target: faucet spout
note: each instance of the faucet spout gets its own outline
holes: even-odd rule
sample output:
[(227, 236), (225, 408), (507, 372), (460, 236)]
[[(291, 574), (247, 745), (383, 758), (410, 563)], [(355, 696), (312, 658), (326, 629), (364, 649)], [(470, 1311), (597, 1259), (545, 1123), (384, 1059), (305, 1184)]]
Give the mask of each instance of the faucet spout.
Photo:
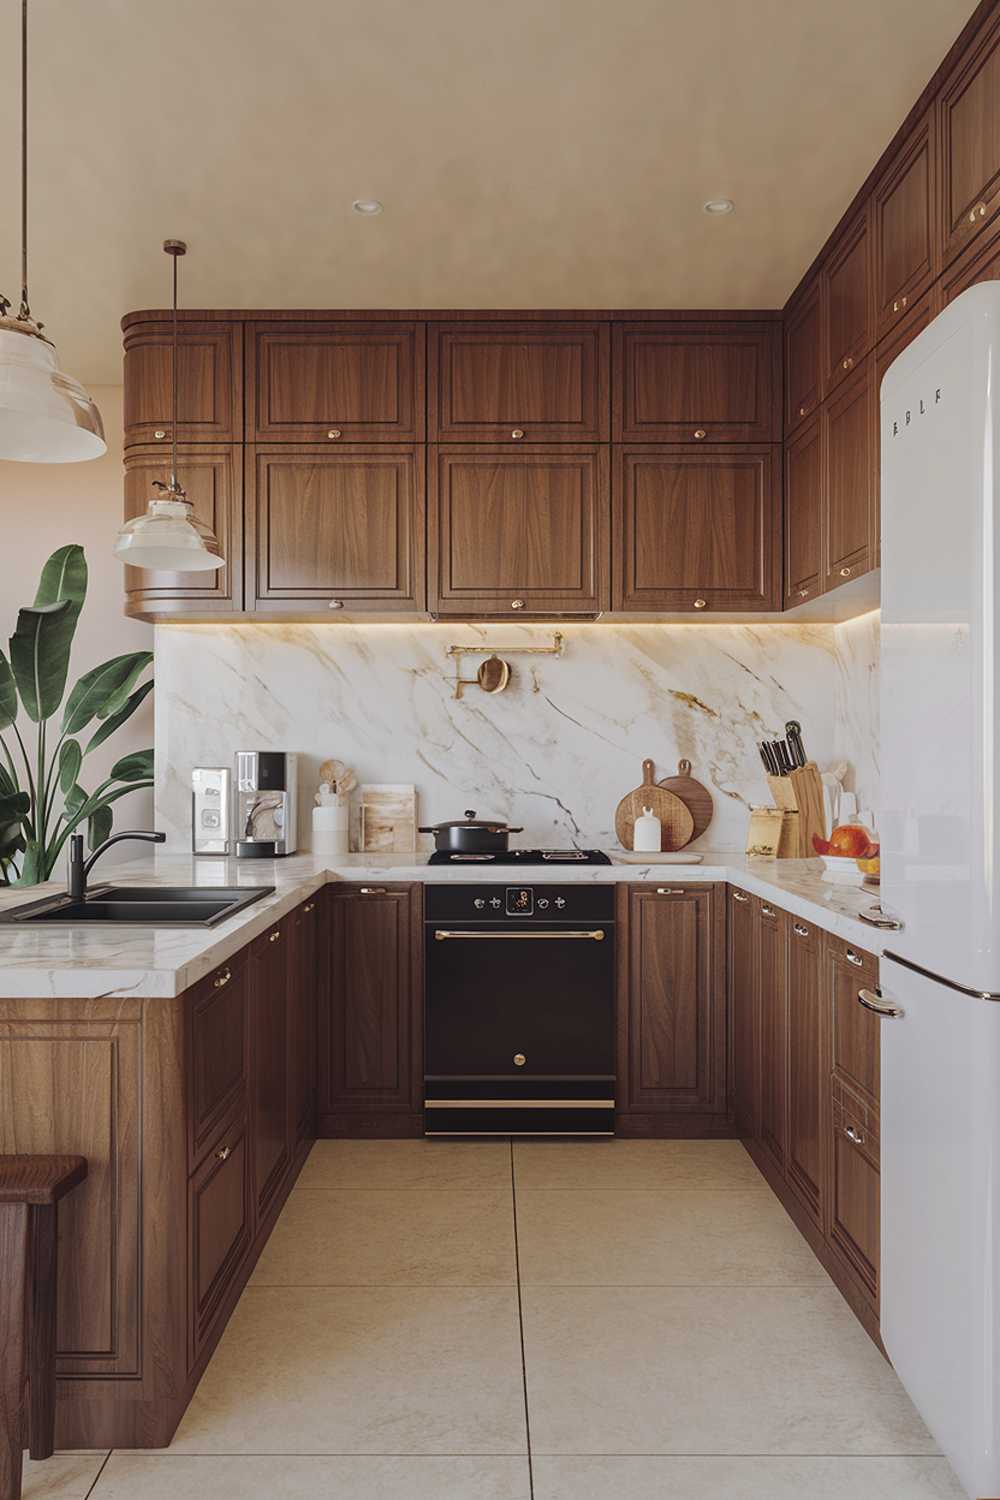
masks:
[(122, 831), (112, 835), (95, 849), (88, 859), (84, 860), (84, 840), (82, 835), (72, 834), (69, 841), (68, 896), (73, 902), (82, 902), (86, 900), (88, 876), (97, 859), (111, 846), (125, 840), (133, 840), (157, 843), (164, 843), (167, 836), (163, 832), (151, 830)]

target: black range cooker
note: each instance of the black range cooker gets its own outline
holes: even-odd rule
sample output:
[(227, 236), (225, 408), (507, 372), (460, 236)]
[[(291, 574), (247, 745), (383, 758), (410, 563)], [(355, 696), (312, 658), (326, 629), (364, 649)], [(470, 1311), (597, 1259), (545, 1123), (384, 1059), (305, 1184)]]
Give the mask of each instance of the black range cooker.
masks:
[(612, 883), (464, 884), (427, 885), (425, 893), (426, 1020), (425, 1025), (425, 1133), (429, 1135), (612, 1135), (614, 1130), (615, 1046), (614, 1037), (615, 887)]

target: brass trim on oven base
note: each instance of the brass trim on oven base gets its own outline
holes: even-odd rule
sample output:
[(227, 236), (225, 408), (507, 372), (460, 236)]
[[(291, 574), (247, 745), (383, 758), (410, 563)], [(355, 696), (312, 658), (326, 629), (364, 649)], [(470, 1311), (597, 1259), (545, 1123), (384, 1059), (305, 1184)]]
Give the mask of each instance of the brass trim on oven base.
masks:
[(614, 1109), (614, 1099), (578, 1099), (574, 1097), (561, 1099), (447, 1099), (437, 1100), (425, 1099), (424, 1107), (428, 1109), (455, 1109), (462, 1108), (485, 1109), (515, 1109), (519, 1110), (536, 1109)]
[(606, 936), (604, 929), (588, 930), (545, 931), (473, 930), (452, 930), (436, 929), (434, 935), (436, 942), (455, 939), (470, 940), (583, 940), (604, 941)]

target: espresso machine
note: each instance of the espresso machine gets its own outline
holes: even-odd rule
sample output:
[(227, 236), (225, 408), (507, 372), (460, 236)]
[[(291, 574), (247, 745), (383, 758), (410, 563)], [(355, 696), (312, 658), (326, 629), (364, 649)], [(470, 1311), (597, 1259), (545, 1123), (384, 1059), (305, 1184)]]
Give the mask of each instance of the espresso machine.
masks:
[(249, 751), (236, 753), (235, 834), (236, 858), (270, 858), (294, 853), (297, 846), (297, 754), (288, 752), (266, 751)]

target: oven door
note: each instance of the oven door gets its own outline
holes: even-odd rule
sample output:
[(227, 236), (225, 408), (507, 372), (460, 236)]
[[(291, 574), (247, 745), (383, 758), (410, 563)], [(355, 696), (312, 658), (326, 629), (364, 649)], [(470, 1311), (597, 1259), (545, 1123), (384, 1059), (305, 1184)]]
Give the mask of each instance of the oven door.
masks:
[(609, 922), (528, 924), (515, 922), (493, 925), (448, 922), (428, 923), (426, 928), (425, 1129), (428, 1134), (609, 1134), (613, 1132), (614, 1087), (614, 924)]

